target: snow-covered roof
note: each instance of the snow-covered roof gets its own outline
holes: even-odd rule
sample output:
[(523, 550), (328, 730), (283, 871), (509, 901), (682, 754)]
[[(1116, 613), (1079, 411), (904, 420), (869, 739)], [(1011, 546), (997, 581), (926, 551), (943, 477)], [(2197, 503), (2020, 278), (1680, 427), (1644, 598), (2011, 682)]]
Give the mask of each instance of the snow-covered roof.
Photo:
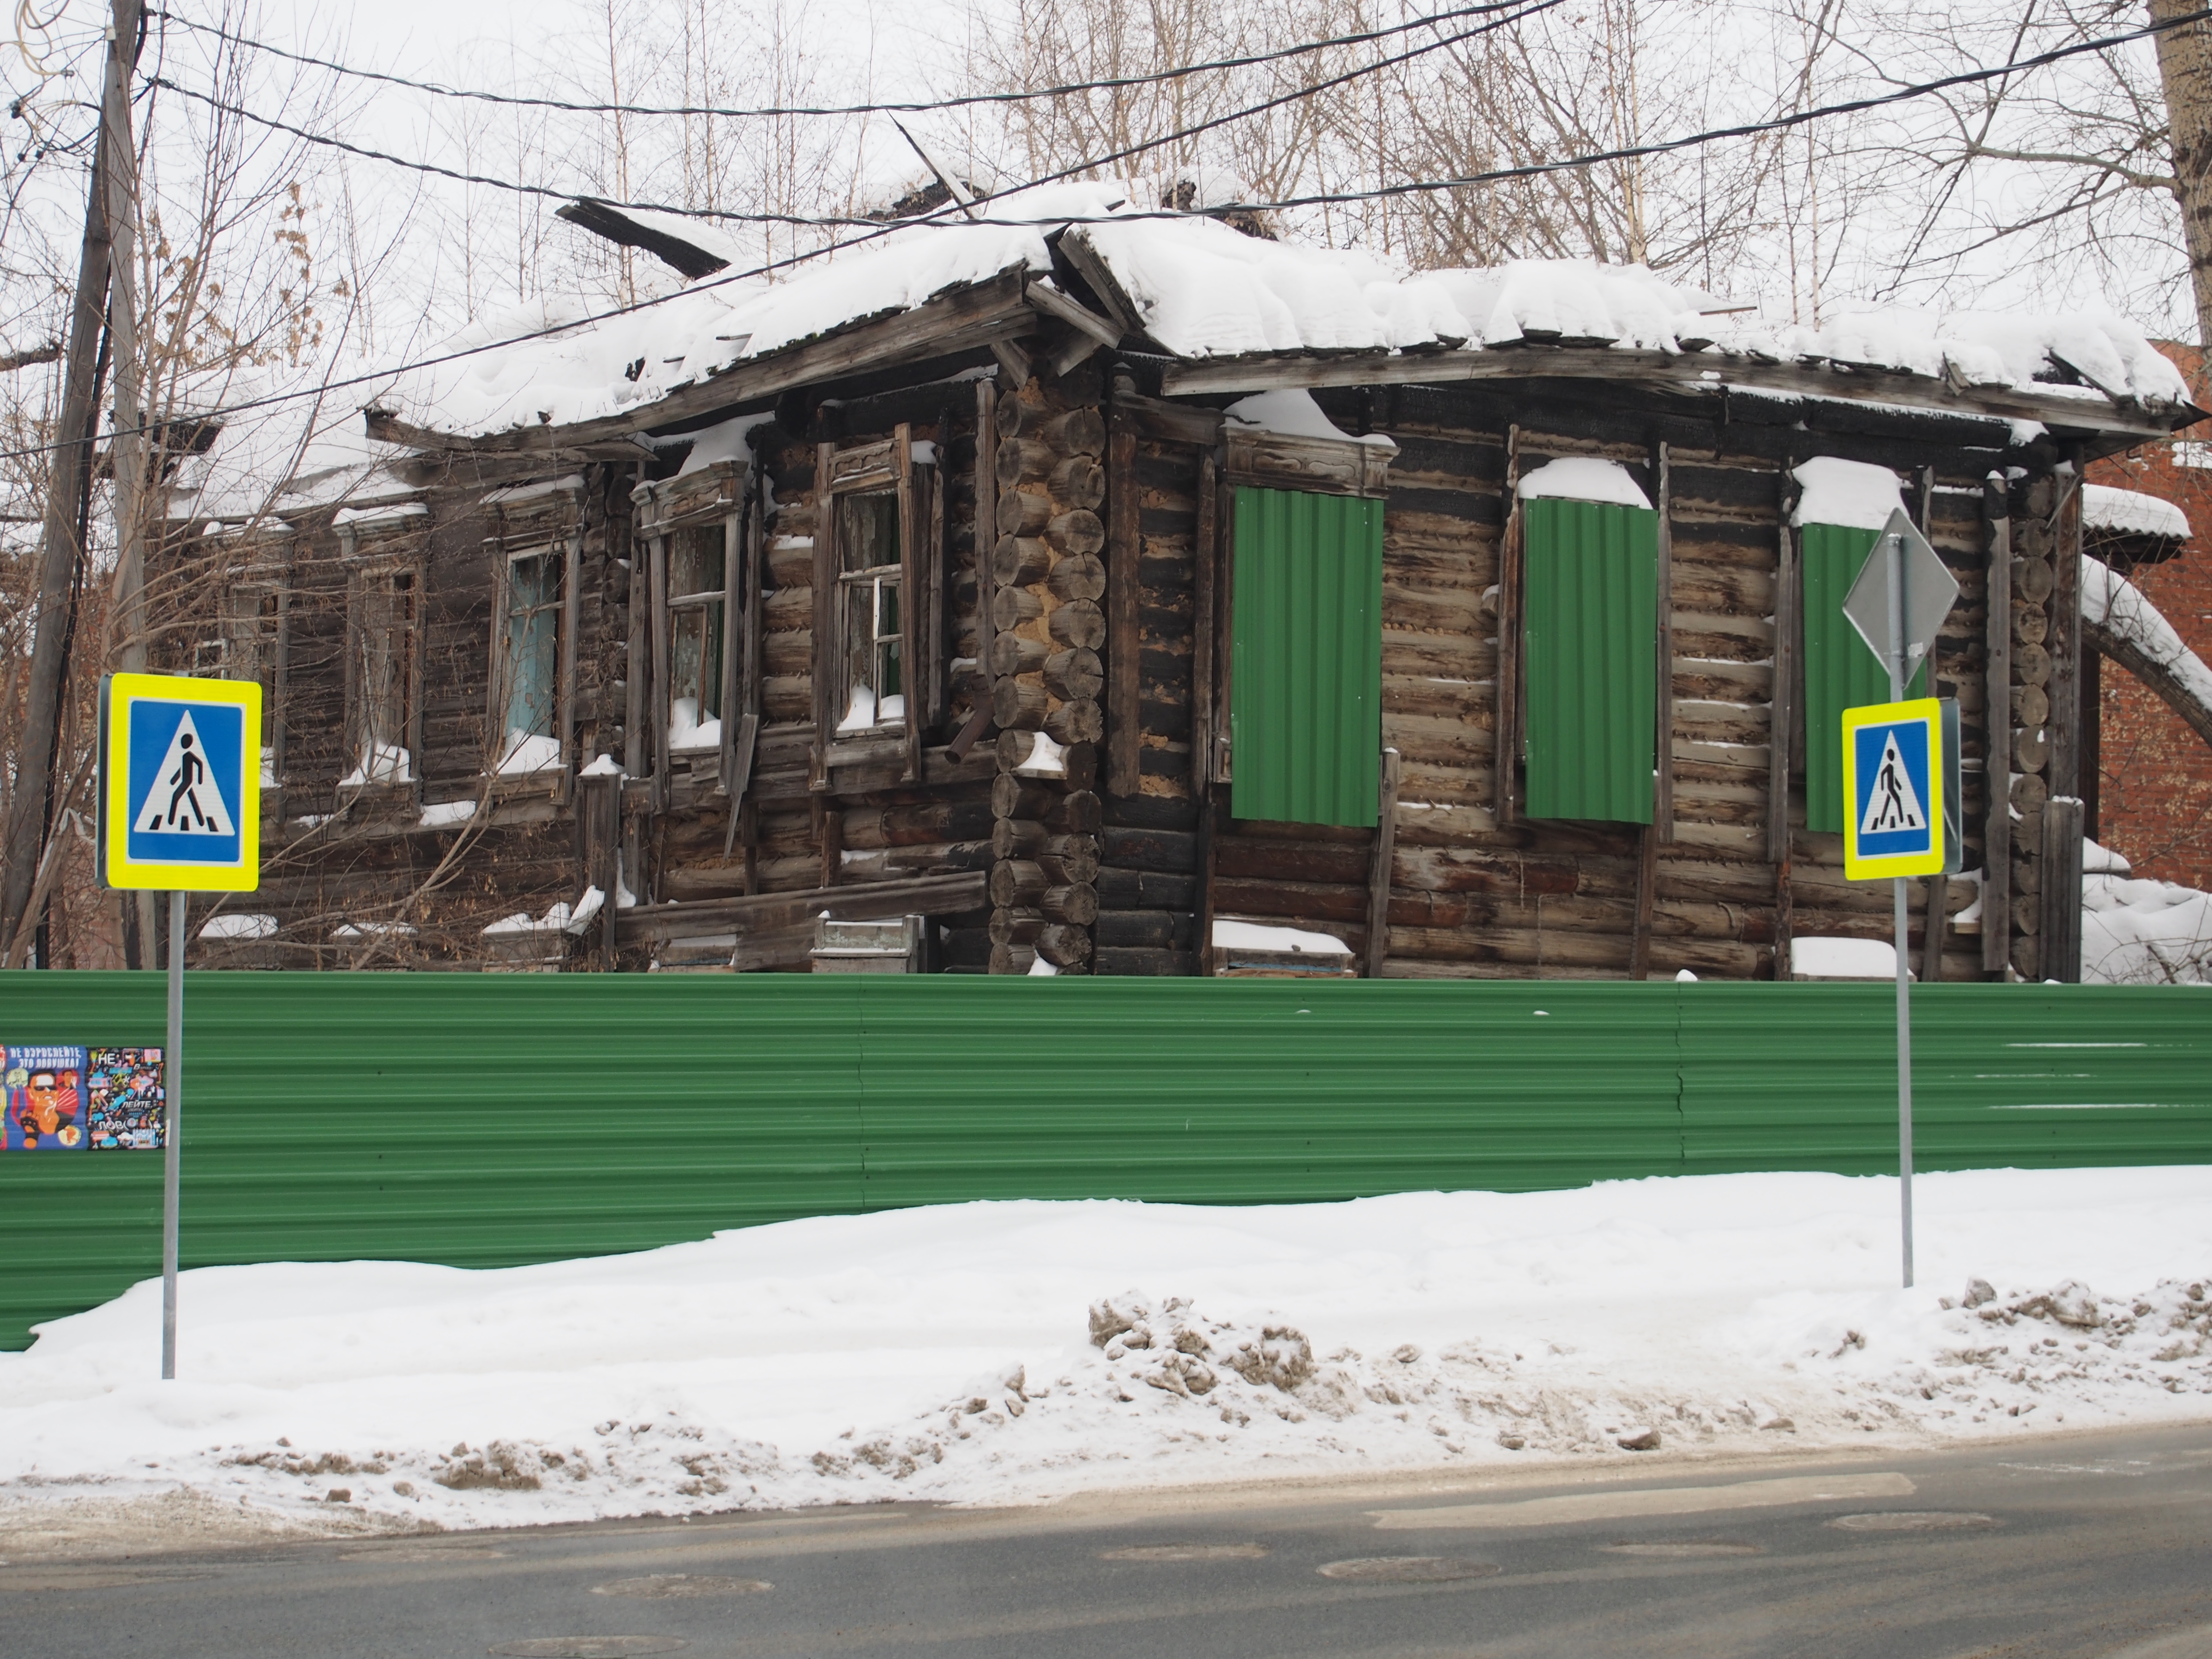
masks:
[(2190, 524), (2182, 508), (2167, 500), (2144, 493), (2096, 484), (2084, 484), (2082, 491), (2082, 524), (2086, 530), (2117, 534), (2185, 540), (2191, 534)]
[(1892, 308), (1845, 313), (1814, 327), (1767, 321), (1644, 268), (1577, 260), (1524, 260), (1493, 268), (1412, 272), (1370, 252), (1322, 248), (1249, 238), (1202, 214), (1163, 216), (1117, 184), (1042, 186), (994, 201), (985, 221), (920, 223), (784, 273), (782, 281), (708, 276), (658, 303), (590, 323), (580, 310), (550, 307), (478, 323), (447, 346), (491, 345), (481, 354), (401, 375), (374, 401), (413, 427), (472, 437), (649, 411), (665, 395), (823, 335), (1017, 271), (1048, 277), (1055, 234), (1075, 230), (1149, 341), (1186, 362), (1212, 362), (1279, 354), (1419, 353), (1547, 343), (1700, 356), (1719, 372), (1734, 361), (1880, 369), (1978, 387), (2162, 405), (2186, 404), (2188, 386), (2135, 326), (2109, 316), (2035, 317)]

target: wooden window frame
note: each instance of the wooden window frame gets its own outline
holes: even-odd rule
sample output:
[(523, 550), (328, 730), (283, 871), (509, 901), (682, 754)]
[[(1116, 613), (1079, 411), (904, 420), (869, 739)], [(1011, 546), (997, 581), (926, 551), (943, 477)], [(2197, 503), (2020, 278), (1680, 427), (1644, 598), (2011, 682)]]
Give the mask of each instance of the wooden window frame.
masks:
[(576, 641), (582, 535), (580, 528), (558, 539), (509, 546), (499, 544), (491, 625), (489, 690), (486, 730), (489, 736), (487, 774), (495, 775), (507, 754), (506, 713), (514, 672), (508, 623), (515, 564), (527, 559), (558, 557), (559, 596), (548, 608), (555, 612), (556, 652), (550, 732), (559, 744), (556, 764), (514, 777), (538, 777), (572, 768), (575, 763)]
[[(633, 573), (636, 597), (647, 614), (644, 628), (633, 627), (630, 645), (631, 724), (641, 705), (650, 729), (652, 793), (657, 811), (672, 803), (678, 760), (696, 778), (702, 757), (713, 756), (714, 789), (740, 800), (748, 784), (760, 720), (762, 614), (764, 582), (758, 489), (746, 462), (718, 462), (703, 474), (639, 485), (631, 494), (641, 512), (631, 544), (644, 550), (644, 571)], [(722, 643), (719, 672), (722, 712), (720, 744), (672, 750), (670, 735), (673, 620), (671, 608), (711, 601), (711, 592), (672, 596), (669, 590), (672, 538), (683, 531), (719, 526), (723, 538)]]
[(422, 622), (427, 560), (419, 554), (363, 557), (348, 572), (344, 687), (346, 748), (341, 757), (352, 762), (340, 777), (366, 768), (367, 744), (374, 740), (367, 729), (361, 675), (366, 647), (364, 613), (369, 584), (405, 579), (408, 584), (404, 620), (399, 632), (405, 641), (406, 660), (399, 671), (404, 709), (401, 723), (410, 776), (405, 782), (366, 782), (339, 787), (357, 793), (380, 793), (419, 799), (425, 767), (422, 749)]
[[(942, 557), (941, 467), (915, 464), (910, 424), (900, 423), (887, 440), (845, 447), (825, 443), (817, 446), (815, 501), (812, 648), (815, 734), (810, 784), (816, 792), (830, 791), (836, 768), (901, 762), (902, 782), (918, 782), (922, 774), (922, 734), (944, 702), (936, 687), (944, 670), (933, 642), (941, 638), (941, 582), (932, 580), (931, 567)], [(895, 493), (899, 539), (900, 641), (903, 711), (898, 723), (880, 723), (866, 734), (840, 734), (837, 730), (848, 695), (844, 682), (846, 607), (842, 602), (848, 582), (837, 544), (838, 502), (848, 495)]]

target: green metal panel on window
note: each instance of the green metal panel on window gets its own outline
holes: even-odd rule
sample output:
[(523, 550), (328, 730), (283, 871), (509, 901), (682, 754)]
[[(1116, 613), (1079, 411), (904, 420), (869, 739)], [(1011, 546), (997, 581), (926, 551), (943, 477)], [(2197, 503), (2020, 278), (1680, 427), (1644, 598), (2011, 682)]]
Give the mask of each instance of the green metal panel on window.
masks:
[(1526, 811), (1530, 817), (1650, 823), (1653, 817), (1657, 661), (1657, 514), (1649, 508), (1541, 497), (1523, 502)]
[(1231, 689), (1231, 812), (1239, 818), (1371, 827), (1377, 823), (1380, 749), (1382, 562), (1384, 505), (1380, 500), (1243, 487), (1236, 496)]
[[(1880, 534), (1877, 530), (1809, 523), (1800, 532), (1802, 592), (1807, 827), (1810, 830), (1839, 834), (1844, 830), (1841, 771), (1841, 715), (1848, 708), (1891, 702), (1887, 670), (1869, 650), (1844, 612), (1843, 606)], [(1924, 696), (1927, 674), (1924, 664), (1908, 689), (1908, 697)]]

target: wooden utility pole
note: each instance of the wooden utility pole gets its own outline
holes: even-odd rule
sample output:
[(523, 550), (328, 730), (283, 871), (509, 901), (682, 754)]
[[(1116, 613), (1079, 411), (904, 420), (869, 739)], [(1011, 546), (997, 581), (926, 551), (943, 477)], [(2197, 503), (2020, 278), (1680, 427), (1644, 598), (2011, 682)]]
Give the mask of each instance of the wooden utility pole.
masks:
[[(2199, 20), (2162, 30), (2154, 37), (2167, 110), (2170, 150), (2201, 340), (2212, 344), (2212, 20)], [(2151, 20), (2155, 24), (2203, 9), (2202, 0), (2148, 0)]]
[(23, 727), (17, 735), (15, 778), (6, 830), (4, 872), (0, 872), (0, 939), (12, 939), (25, 919), (49, 828), (52, 777), (66, 681), (76, 570), (84, 552), (79, 537), (79, 519), (98, 413), (98, 367), (112, 267), (109, 175), (115, 149), (108, 131), (117, 108), (128, 109), (128, 78), (135, 64), (140, 37), (140, 0), (114, 0), (101, 107), (101, 141), (95, 148), (65, 362), (62, 404), (56, 427), (42, 529), (38, 605)]

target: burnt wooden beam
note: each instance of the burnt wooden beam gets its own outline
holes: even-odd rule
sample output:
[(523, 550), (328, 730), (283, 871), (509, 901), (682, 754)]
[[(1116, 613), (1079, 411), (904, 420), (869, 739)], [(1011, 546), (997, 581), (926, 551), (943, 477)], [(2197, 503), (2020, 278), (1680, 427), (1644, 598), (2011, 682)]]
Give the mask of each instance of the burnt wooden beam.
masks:
[(1212, 775), (1212, 744), (1215, 667), (1213, 641), (1218, 559), (1218, 516), (1220, 503), (1217, 462), (1210, 447), (1199, 453), (1193, 542), (1194, 618), (1192, 625), (1190, 788), (1194, 800), (1206, 801)]
[(906, 311), (860, 322), (814, 340), (734, 364), (728, 369), (616, 416), (475, 435), (444, 432), (409, 423), (392, 411), (373, 408), (364, 412), (370, 438), (412, 448), (489, 453), (546, 452), (623, 441), (642, 430), (707, 416), (740, 403), (770, 398), (782, 391), (816, 384), (862, 369), (880, 369), (1009, 342), (1036, 329), (1039, 317), (1026, 300), (1027, 273), (1017, 265), (987, 281), (936, 297)]
[(1395, 747), (1386, 747), (1382, 750), (1377, 823), (1370, 869), (1364, 977), (1381, 978), (1389, 952), (1389, 913), (1395, 845), (1395, 817), (1401, 776), (1401, 753)]
[(1674, 646), (1672, 600), (1672, 546), (1670, 503), (1670, 467), (1668, 446), (1662, 441), (1654, 447), (1653, 468), (1657, 512), (1656, 737), (1654, 820), (1659, 841), (1670, 844), (1674, 839), (1674, 765), (1673, 757)]
[(735, 931), (744, 936), (801, 926), (826, 910), (836, 920), (870, 920), (909, 914), (953, 915), (980, 908), (988, 902), (988, 872), (976, 871), (774, 894), (639, 905), (621, 912), (621, 933), (625, 945), (699, 934)]
[(2009, 781), (2012, 747), (2011, 583), (2012, 553), (2008, 486), (2003, 473), (1991, 472), (1984, 483), (1984, 501), (1987, 548), (1985, 649), (1984, 776), (1987, 795), (1982, 886), (1982, 942), (1984, 974), (2002, 977), (2010, 963), (2011, 880), (2011, 810)]
[(617, 245), (647, 251), (687, 278), (696, 280), (728, 268), (728, 259), (661, 228), (641, 222), (610, 202), (586, 198), (568, 203), (555, 210), (556, 217), (575, 224)]
[(1043, 282), (1031, 282), (1027, 289), (1028, 304), (1041, 313), (1062, 322), (1107, 349), (1118, 347), (1127, 331), (1092, 312), (1071, 297)]
[(2203, 415), (2185, 404), (2166, 412), (2141, 407), (2087, 407), (2083, 401), (1993, 387), (1954, 390), (1944, 382), (1903, 373), (1766, 363), (1700, 353), (1663, 353), (1607, 348), (1517, 346), (1506, 349), (1260, 357), (1170, 363), (1162, 374), (1164, 393), (1182, 396), (1285, 389), (1555, 378), (1692, 392), (1717, 396), (1730, 387), (1808, 395), (1840, 402), (1919, 405), (1933, 410), (2002, 419), (2033, 419), (2057, 429), (2098, 431), (2142, 439), (2162, 438)]
[(2044, 804), (2042, 819), (2039, 957), (2041, 978), (2078, 984), (2081, 972), (2081, 903), (2083, 818), (2081, 801), (2075, 796), (2054, 794)]
[(1790, 979), (1794, 918), (1790, 791), (1802, 635), (1802, 572), (1798, 537), (1792, 522), (1798, 496), (1793, 457), (1785, 455), (1778, 473), (1778, 552), (1773, 678), (1770, 694), (1767, 856), (1774, 869), (1775, 908), (1775, 978)]
[(1936, 983), (1942, 977), (1942, 944), (1948, 930), (1949, 875), (1940, 872), (1928, 879), (1922, 964), (1919, 977), (1923, 983)]
[(1519, 711), (1518, 684), (1520, 652), (1519, 575), (1520, 535), (1523, 518), (1518, 497), (1520, 427), (1516, 424), (1508, 427), (1504, 488), (1504, 527), (1499, 541), (1494, 704), (1497, 712), (1493, 759), (1492, 814), (1495, 825), (1501, 829), (1512, 823)]
[(1141, 688), (1139, 620), (1140, 544), (1135, 431), (1117, 416), (1109, 434), (1108, 485), (1109, 494), (1107, 586), (1107, 750), (1109, 792), (1118, 796), (1139, 793), (1140, 706)]

